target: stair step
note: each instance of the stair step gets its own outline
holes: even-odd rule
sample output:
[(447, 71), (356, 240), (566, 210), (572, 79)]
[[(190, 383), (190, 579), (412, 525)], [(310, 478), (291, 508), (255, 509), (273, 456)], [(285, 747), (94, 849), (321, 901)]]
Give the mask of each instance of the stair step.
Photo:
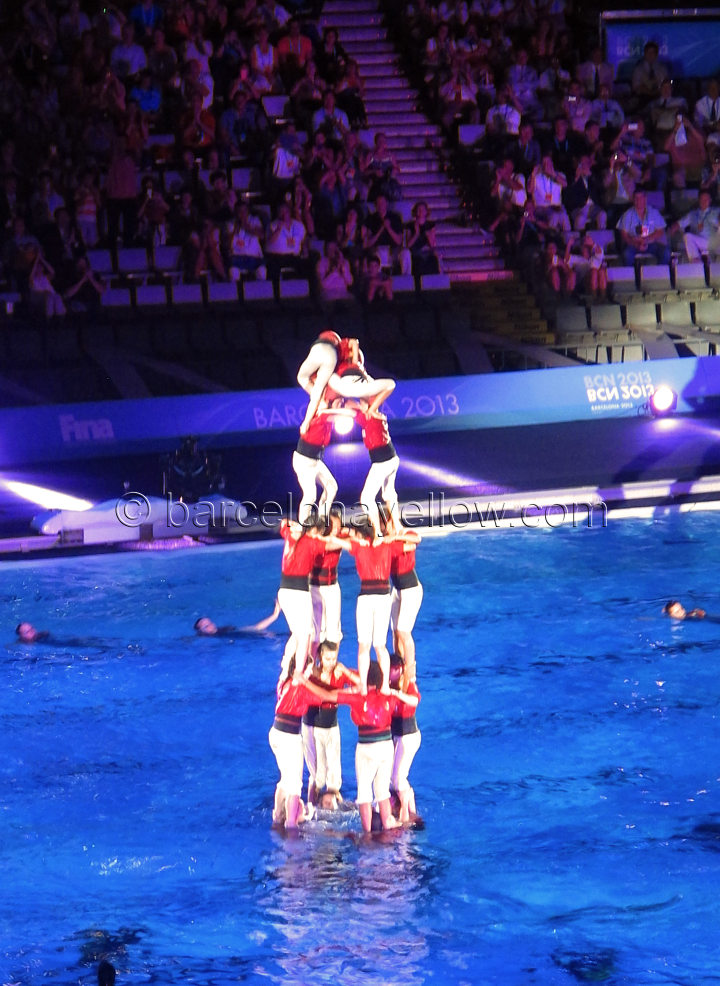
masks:
[(394, 152), (399, 151), (405, 151), (413, 149), (422, 150), (427, 149), (427, 137), (420, 135), (387, 135), (387, 144)]
[(364, 26), (345, 27), (343, 31), (343, 44), (346, 39), (350, 41), (374, 42), (386, 40), (387, 36), (385, 30), (381, 27)]
[(445, 250), (454, 250), (459, 247), (471, 246), (478, 250), (499, 250), (492, 238), (488, 239), (468, 229), (461, 233), (449, 234), (442, 231), (439, 227), (435, 227), (435, 238), (440, 246)]
[(382, 112), (386, 108), (401, 104), (412, 103), (419, 98), (417, 92), (410, 88), (391, 87), (388, 89), (383, 89), (379, 88), (366, 90), (363, 102), (367, 108), (373, 108), (377, 111)]
[(372, 63), (362, 67), (361, 74), (366, 89), (372, 88), (371, 80), (375, 79), (379, 81), (376, 87), (379, 88), (384, 85), (390, 88), (398, 84), (408, 86), (409, 84), (401, 72), (399, 66), (395, 65), (390, 72), (386, 64), (377, 65)]
[(338, 29), (339, 33), (343, 34), (343, 29), (357, 27), (361, 21), (363, 26), (381, 26), (383, 18), (382, 13), (376, 9), (352, 10), (345, 9), (323, 14), (320, 20), (321, 28), (333, 27)]
[[(357, 60), (359, 56), (367, 53), (367, 45), (363, 42), (358, 42), (342, 37), (342, 44), (347, 54)], [(372, 51), (376, 53), (395, 53), (396, 49), (392, 43), (388, 41), (376, 41), (372, 47)]]
[(381, 65), (386, 66), (391, 70), (396, 67), (399, 63), (397, 56), (393, 51), (377, 51), (374, 42), (371, 50), (367, 50), (362, 53), (356, 53), (354, 60), (358, 62), (360, 77), (364, 76), (367, 66), (372, 65)]
[(438, 248), (444, 258), (450, 258), (459, 260), (464, 259), (491, 259), (498, 258), (500, 254), (499, 248), (494, 246), (476, 245), (449, 245), (438, 242)]
[(327, 0), (323, 7), (322, 17), (338, 14), (352, 12), (358, 17), (362, 16), (368, 13), (374, 13), (378, 11), (379, 7), (377, 0)]
[[(452, 285), (459, 285), (461, 290), (465, 286), (472, 284), (488, 283), (492, 285), (499, 282), (515, 282), (515, 275), (512, 270), (502, 269), (503, 270), (483, 271), (458, 271), (448, 272)], [(503, 285), (512, 288), (512, 284), (508, 285)], [(473, 287), (473, 294), (477, 290)]]
[(449, 188), (454, 187), (449, 175), (439, 169), (439, 163), (436, 171), (415, 171), (405, 168), (412, 162), (404, 160), (401, 164), (399, 160), (400, 172), (399, 179), (401, 184), (416, 185), (426, 184), (431, 185), (438, 185), (443, 184)]
[(417, 97), (417, 91), (412, 88), (408, 80), (400, 74), (393, 75), (389, 80), (383, 72), (378, 71), (376, 67), (369, 66), (367, 70), (363, 71), (362, 76), (365, 88), (365, 98), (371, 98), (379, 93), (407, 91), (412, 92), (415, 97)]
[(389, 106), (382, 113), (371, 109), (366, 105), (367, 118), (375, 126), (382, 126), (388, 133), (394, 129), (401, 132), (409, 127), (431, 127), (435, 125), (425, 123), (422, 115), (413, 108)]
[(504, 263), (502, 259), (479, 259), (474, 262), (464, 259), (457, 260), (446, 258), (443, 254), (443, 267), (446, 274), (463, 271), (481, 271), (504, 270)]

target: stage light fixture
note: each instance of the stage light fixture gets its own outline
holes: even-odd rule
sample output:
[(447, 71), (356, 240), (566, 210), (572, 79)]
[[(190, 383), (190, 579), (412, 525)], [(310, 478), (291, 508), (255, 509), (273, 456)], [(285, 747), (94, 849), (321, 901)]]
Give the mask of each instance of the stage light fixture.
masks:
[(678, 394), (665, 384), (661, 384), (656, 389), (648, 402), (648, 409), (653, 416), (657, 418), (666, 416), (674, 412), (677, 407)]

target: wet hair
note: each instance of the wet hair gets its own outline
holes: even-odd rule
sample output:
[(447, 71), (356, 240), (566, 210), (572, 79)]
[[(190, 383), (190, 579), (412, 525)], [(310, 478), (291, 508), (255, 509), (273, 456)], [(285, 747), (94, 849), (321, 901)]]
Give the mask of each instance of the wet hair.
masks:
[(339, 644), (336, 642), (324, 640), (319, 643), (318, 648), (318, 656), (322, 652), (328, 652), (337, 654), (339, 650)]
[(116, 978), (116, 971), (113, 965), (108, 960), (102, 960), (99, 965), (97, 973), (98, 979), (98, 986), (114, 986)]
[(197, 619), (193, 625), (193, 630), (198, 630), (202, 621), (206, 619), (206, 617), (202, 616)]
[(382, 670), (377, 662), (375, 661), (370, 663), (367, 676), (367, 684), (368, 688), (373, 687), (380, 688), (382, 684), (383, 678)]
[(672, 599), (667, 602), (663, 608), (662, 612), (667, 614), (675, 606), (680, 604), (679, 600)]

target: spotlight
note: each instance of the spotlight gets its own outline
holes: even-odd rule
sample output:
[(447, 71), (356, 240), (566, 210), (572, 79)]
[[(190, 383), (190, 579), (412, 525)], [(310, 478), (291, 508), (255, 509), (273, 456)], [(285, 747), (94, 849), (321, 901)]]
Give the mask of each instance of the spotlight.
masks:
[(354, 417), (350, 414), (347, 415), (340, 415), (334, 416), (333, 425), (335, 432), (340, 436), (348, 436), (354, 427)]
[(647, 405), (649, 411), (655, 417), (662, 417), (670, 414), (676, 410), (678, 398), (677, 394), (668, 386), (662, 383), (654, 392), (650, 398)]

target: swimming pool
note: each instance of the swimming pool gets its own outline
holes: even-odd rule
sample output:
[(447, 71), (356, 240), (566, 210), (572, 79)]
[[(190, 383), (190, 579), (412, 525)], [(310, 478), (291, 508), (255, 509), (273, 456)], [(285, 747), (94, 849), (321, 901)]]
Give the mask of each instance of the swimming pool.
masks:
[[(511, 530), (426, 539), (417, 555), (426, 594), (417, 629), (422, 745), (411, 775), (427, 829), (368, 844), (315, 831), (288, 840), (269, 830), (276, 767), (267, 742), (283, 635), (225, 640), (193, 638), (191, 624), (203, 612), (221, 623), (247, 624), (269, 612), (278, 579), (280, 544), (4, 565), (0, 571), (6, 641), (1, 695), (0, 978), (1, 983), (91, 983), (101, 954), (118, 966), (119, 983), (470, 984), (517, 986), (596, 981), (629, 985), (716, 983), (720, 830), (718, 667), (720, 623), (671, 623), (659, 614), (663, 601), (674, 596), (720, 614), (717, 566), (720, 519), (710, 513), (610, 523), (606, 529)], [(11, 628), (23, 618), (51, 631), (67, 645), (15, 645)], [(343, 558), (345, 660), (354, 658), (353, 573)], [(354, 729), (341, 711), (345, 794), (354, 796)]]

